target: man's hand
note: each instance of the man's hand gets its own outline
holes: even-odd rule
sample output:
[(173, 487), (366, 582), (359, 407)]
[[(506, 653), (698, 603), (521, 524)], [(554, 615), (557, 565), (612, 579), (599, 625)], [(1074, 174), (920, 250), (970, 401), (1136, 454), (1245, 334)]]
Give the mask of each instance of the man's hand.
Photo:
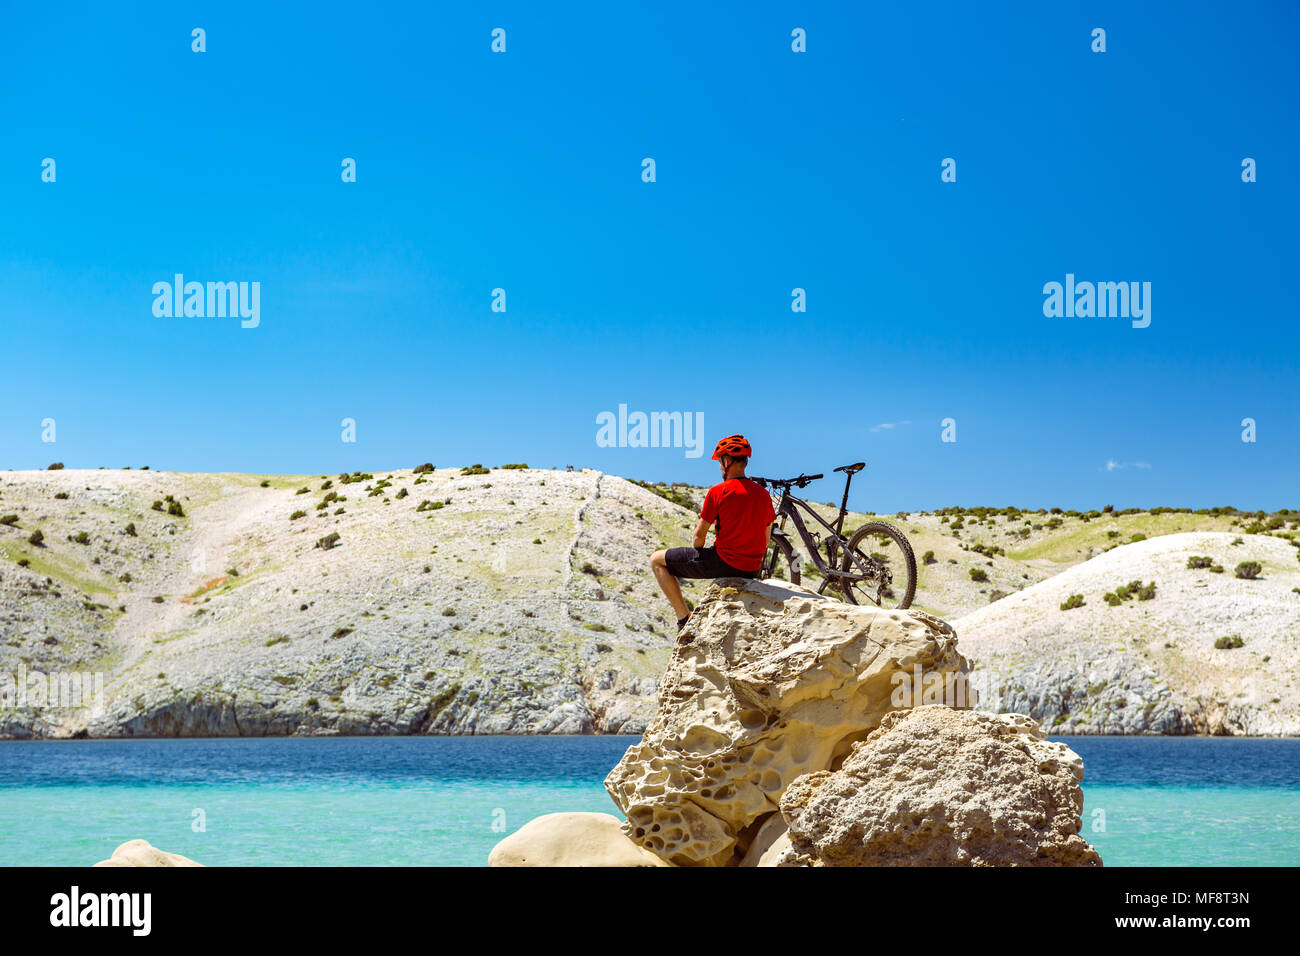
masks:
[(693, 541), (693, 547), (700, 549), (704, 547), (710, 525), (702, 516), (698, 521), (694, 532)]

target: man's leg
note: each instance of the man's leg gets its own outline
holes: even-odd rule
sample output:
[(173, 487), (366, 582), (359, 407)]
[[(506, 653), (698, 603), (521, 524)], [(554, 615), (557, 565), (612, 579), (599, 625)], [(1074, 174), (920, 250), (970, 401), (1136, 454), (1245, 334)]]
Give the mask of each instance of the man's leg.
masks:
[(660, 550), (653, 554), (651, 560), (651, 567), (661, 589), (668, 599), (674, 610), (678, 621), (689, 616), (689, 611), (684, 600), (678, 580), (668, 569), (666, 562), (666, 551)]

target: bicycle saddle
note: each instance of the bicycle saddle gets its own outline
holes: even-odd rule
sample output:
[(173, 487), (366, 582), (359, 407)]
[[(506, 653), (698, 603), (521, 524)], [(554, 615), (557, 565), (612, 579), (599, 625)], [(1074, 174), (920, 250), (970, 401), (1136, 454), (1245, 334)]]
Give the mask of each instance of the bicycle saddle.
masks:
[(844, 472), (849, 475), (855, 474), (865, 467), (865, 462), (859, 462), (849, 465), (841, 466), (834, 469), (837, 472)]

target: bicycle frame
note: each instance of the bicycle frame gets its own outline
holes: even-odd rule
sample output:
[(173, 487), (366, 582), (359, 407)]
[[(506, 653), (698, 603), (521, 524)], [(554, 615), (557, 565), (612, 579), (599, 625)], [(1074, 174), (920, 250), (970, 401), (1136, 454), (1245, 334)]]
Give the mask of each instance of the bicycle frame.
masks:
[(784, 487), (782, 496), (776, 510), (783, 528), (786, 517), (791, 519), (816, 567), (823, 577), (832, 577), (849, 581), (862, 581), (875, 576), (868, 573), (856, 573), (832, 568), (821, 556), (819, 548), (814, 547), (812, 537), (800, 513), (800, 509), (806, 512), (831, 534), (838, 545), (847, 547), (848, 541), (843, 537), (841, 529), (847, 514), (847, 499), (850, 476), (847, 477), (843, 501), (835, 525), (831, 524), (818, 515), (808, 502), (792, 494), (789, 487)]

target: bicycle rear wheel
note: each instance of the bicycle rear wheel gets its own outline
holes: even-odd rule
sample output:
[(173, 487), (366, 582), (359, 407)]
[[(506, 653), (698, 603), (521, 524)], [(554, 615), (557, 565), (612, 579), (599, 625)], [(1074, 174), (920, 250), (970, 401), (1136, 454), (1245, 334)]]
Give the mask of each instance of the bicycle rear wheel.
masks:
[(855, 604), (868, 604), (880, 607), (903, 609), (909, 608), (915, 596), (917, 577), (916, 561), (910, 543), (898, 528), (883, 522), (869, 522), (858, 529), (849, 540), (849, 549), (842, 557), (840, 568), (845, 572), (861, 574), (867, 571), (870, 576), (862, 580), (841, 581), (839, 590), (846, 600)]

